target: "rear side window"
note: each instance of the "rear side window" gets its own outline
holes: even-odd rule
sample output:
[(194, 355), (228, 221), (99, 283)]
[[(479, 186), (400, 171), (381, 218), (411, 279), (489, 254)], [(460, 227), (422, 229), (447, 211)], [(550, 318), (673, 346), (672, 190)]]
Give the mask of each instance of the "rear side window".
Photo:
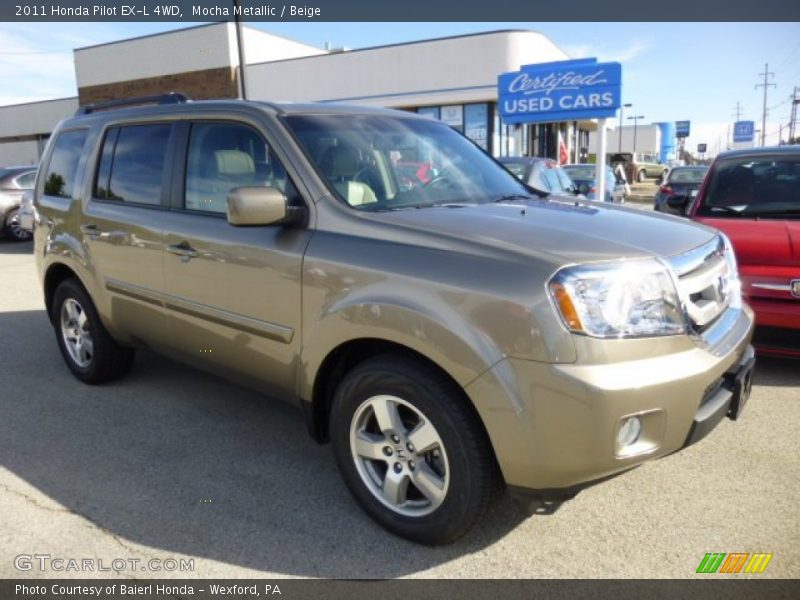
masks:
[(153, 124), (125, 126), (110, 129), (105, 136), (95, 184), (95, 197), (103, 199), (150, 205), (161, 205), (162, 185), (169, 137), (171, 130), (171, 124)]
[(78, 165), (88, 132), (86, 129), (62, 132), (56, 139), (45, 179), (44, 190), (45, 195), (66, 198), (72, 198), (74, 194), (74, 186), (77, 173)]

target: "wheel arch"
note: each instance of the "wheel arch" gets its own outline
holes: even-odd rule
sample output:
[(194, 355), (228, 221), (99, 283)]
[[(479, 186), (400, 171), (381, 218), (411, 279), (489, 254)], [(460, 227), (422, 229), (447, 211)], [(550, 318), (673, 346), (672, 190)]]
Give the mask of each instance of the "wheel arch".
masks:
[(349, 340), (340, 344), (327, 353), (316, 373), (310, 398), (301, 400), (306, 421), (310, 434), (318, 443), (327, 443), (329, 439), (328, 432), (329, 412), (337, 384), (346, 373), (368, 358), (383, 354), (392, 354), (412, 360), (425, 365), (447, 379), (458, 392), (463, 402), (474, 412), (486, 434), (486, 440), (490, 439), (478, 410), (469, 396), (453, 375), (431, 358), (416, 350), (400, 343), (380, 338), (359, 338)]

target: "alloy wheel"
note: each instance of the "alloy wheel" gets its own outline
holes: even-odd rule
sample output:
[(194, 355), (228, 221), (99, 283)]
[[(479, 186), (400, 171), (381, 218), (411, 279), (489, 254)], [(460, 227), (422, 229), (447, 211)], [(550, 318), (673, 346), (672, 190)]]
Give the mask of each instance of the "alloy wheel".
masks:
[(86, 368), (90, 365), (94, 355), (94, 343), (87, 314), (83, 307), (73, 298), (67, 298), (62, 305), (60, 318), (61, 334), (66, 349), (71, 359), (79, 368)]
[(350, 429), (350, 443), (351, 455), (361, 480), (370, 492), (384, 505), (402, 516), (421, 517), (432, 513), (441, 505), (446, 496), (450, 481), (450, 471), (446, 450), (437, 430), (421, 411), (405, 400), (391, 395), (376, 395), (365, 400), (354, 413)]

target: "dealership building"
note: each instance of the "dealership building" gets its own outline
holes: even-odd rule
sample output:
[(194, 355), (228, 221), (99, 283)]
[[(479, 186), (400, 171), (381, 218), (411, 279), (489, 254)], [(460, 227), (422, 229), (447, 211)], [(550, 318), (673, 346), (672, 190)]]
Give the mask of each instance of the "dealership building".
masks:
[[(504, 124), (498, 112), (498, 75), (532, 64), (568, 60), (568, 55), (542, 33), (525, 30), (505, 30), (351, 50), (344, 48), (322, 49), (249, 27), (243, 27), (246, 96), (252, 100), (342, 102), (408, 110), (446, 122), (495, 156), (558, 156), (560, 144), (566, 149), (569, 162), (584, 162), (589, 151), (589, 134), (598, 128), (592, 119), (565, 122)], [(184, 93), (194, 99), (233, 98), (239, 97), (239, 65), (236, 30), (234, 23), (215, 23), (73, 50), (77, 89), (74, 97), (0, 107), (0, 165), (37, 163), (56, 123), (87, 103), (175, 91)]]

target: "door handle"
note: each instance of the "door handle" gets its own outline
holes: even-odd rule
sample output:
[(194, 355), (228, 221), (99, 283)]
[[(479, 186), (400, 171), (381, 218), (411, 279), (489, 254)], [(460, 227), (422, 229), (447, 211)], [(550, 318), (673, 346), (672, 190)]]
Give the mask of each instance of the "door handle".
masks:
[(184, 241), (179, 244), (175, 244), (167, 246), (167, 251), (182, 257), (183, 259), (187, 260), (198, 256), (198, 251), (191, 247), (189, 243)]
[(88, 237), (92, 238), (96, 238), (101, 236), (103, 232), (94, 224), (85, 224), (80, 226), (81, 232)]

